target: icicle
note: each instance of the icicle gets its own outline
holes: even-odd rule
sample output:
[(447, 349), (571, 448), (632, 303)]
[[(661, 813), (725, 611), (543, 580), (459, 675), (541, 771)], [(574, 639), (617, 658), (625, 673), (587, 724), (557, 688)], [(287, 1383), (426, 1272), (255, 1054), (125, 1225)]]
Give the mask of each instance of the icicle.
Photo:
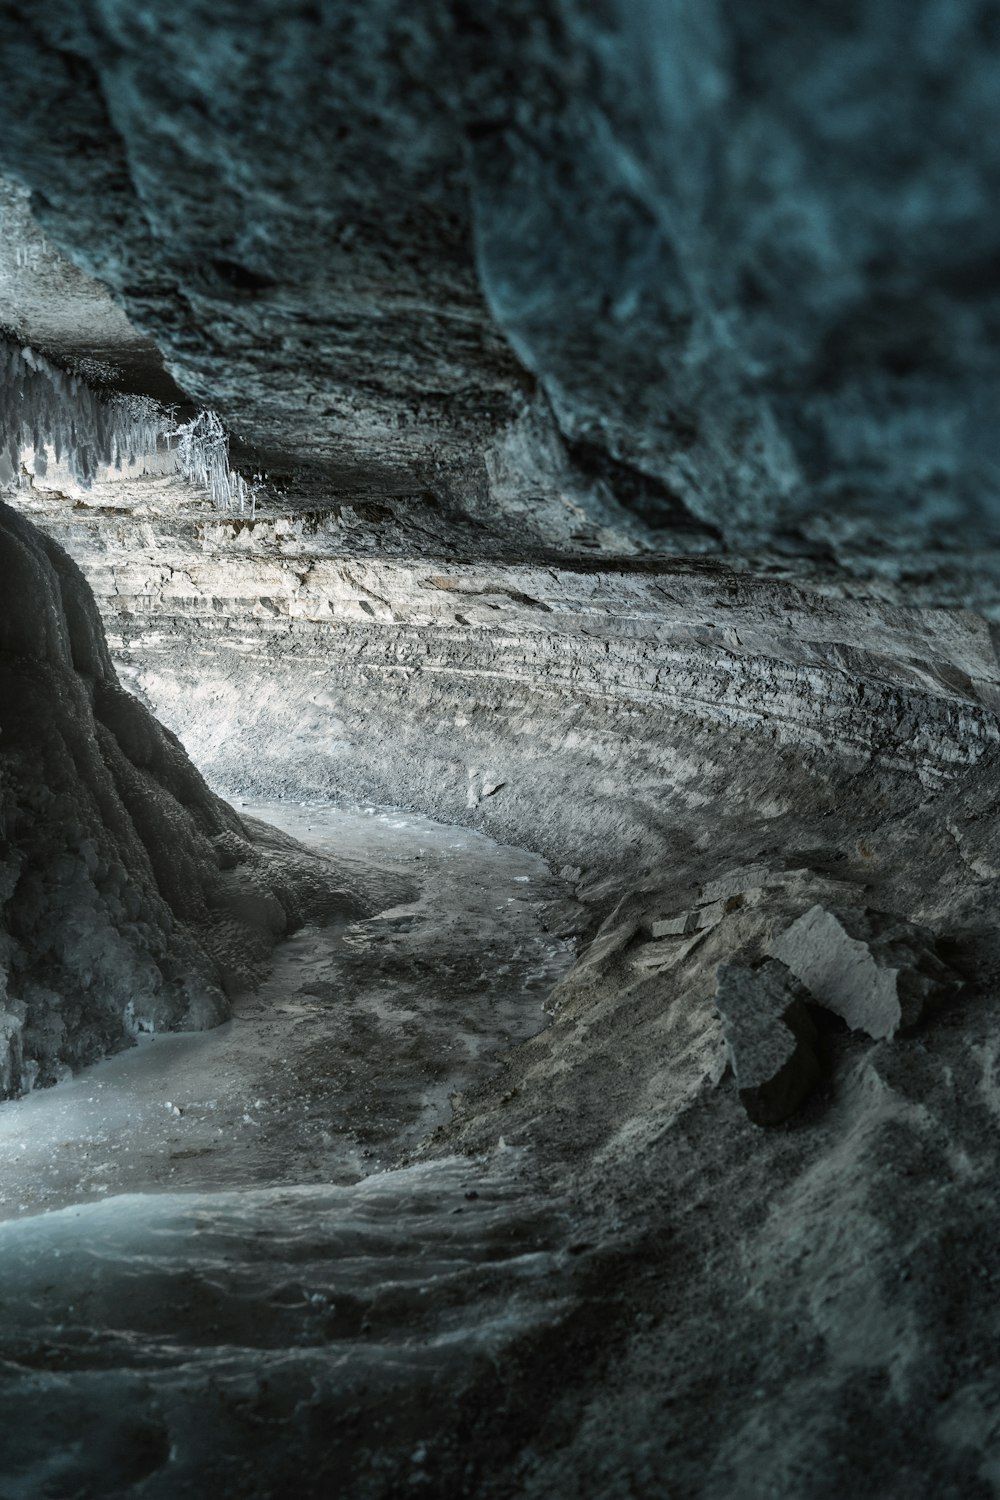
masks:
[(129, 395), (100, 395), (74, 374), (60, 370), (31, 349), (0, 341), (0, 445), (5, 455), (4, 473), (20, 477), (22, 451), (30, 447), (35, 451), (35, 473), (41, 477), (46, 472), (48, 446), (53, 448), (57, 462), (64, 456), (75, 482), (88, 489), (103, 466), (120, 470), (160, 451), (174, 440), (178, 468), (185, 481), (206, 491), (218, 510), (254, 515), (260, 482), (249, 483), (229, 466), (229, 438), (216, 412), (202, 411), (191, 421), (176, 428), (174, 413), (148, 397)]
[(224, 512), (254, 515), (260, 485), (250, 484), (229, 466), (229, 438), (216, 412), (205, 410), (170, 434), (177, 439), (178, 466), (187, 482), (206, 490), (216, 508)]

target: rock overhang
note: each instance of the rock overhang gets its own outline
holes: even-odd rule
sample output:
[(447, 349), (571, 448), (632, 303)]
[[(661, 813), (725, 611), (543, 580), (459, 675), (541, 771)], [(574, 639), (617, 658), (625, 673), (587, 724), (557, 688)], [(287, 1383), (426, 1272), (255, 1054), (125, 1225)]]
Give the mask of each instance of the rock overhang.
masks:
[(941, 597), (956, 598), (955, 574), (981, 574), (996, 546), (995, 368), (998, 138), (988, 124), (1000, 63), (988, 5), (886, 4), (776, 19), (769, 6), (602, 6), (534, 1), (475, 10), (437, 0), (416, 16), (394, 0), (361, 11), (320, 5), (218, 7), (188, 0), (167, 19), (150, 6), (71, 8), (49, 0), (19, 24), (6, 99), (0, 167), (31, 189), (43, 232), (109, 289), (192, 401), (217, 408), (267, 465), (307, 488), (433, 493), (455, 519), (566, 553), (726, 551), (897, 579), (939, 574)]

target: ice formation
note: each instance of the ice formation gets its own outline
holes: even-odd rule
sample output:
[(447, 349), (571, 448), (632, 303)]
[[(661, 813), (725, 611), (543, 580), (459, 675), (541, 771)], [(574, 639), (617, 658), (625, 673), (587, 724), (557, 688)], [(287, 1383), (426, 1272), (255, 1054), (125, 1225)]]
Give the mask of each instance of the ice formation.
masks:
[(24, 449), (34, 449), (34, 472), (40, 477), (47, 473), (47, 449), (53, 449), (57, 463), (65, 457), (73, 479), (85, 489), (90, 486), (100, 466), (119, 468), (143, 455), (157, 452), (169, 433), (169, 412), (147, 397), (120, 394), (109, 397), (97, 395), (82, 379), (55, 366), (29, 348), (5, 343), (0, 344), (0, 425), (5, 439), (0, 458), (0, 484), (11, 485), (19, 480)]
[(19, 484), (26, 451), (32, 450), (34, 476), (45, 477), (51, 450), (57, 463), (65, 459), (74, 482), (87, 490), (102, 467), (116, 470), (174, 447), (181, 476), (190, 484), (206, 490), (219, 511), (254, 514), (259, 485), (249, 483), (230, 467), (228, 437), (216, 412), (204, 411), (178, 427), (174, 411), (149, 397), (125, 393), (99, 394), (77, 374), (57, 367), (30, 348), (0, 340), (0, 431), (4, 436), (0, 454), (0, 486), (9, 487)]
[(217, 413), (203, 409), (195, 418), (173, 430), (169, 436), (177, 439), (177, 454), (179, 471), (188, 483), (207, 490), (217, 510), (239, 514), (254, 514), (259, 487), (256, 483), (249, 483), (230, 466), (228, 436)]

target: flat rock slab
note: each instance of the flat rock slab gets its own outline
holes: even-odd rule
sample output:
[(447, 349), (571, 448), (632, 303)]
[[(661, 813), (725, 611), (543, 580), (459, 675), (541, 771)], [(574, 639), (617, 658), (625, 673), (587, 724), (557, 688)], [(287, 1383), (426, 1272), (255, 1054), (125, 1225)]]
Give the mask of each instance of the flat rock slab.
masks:
[(862, 1030), (875, 1039), (884, 1039), (918, 1023), (924, 1014), (960, 987), (958, 976), (935, 954), (933, 936), (915, 925), (886, 914), (863, 910), (835, 914), (817, 903), (770, 943), (770, 955), (781, 960), (819, 1003), (842, 1018), (852, 1029)]

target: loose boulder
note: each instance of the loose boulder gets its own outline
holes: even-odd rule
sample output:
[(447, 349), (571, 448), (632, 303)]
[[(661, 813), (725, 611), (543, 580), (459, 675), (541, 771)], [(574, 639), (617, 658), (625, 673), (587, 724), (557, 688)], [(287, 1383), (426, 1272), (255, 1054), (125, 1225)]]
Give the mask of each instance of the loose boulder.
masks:
[(770, 955), (783, 963), (819, 1003), (843, 1019), (851, 1029), (863, 1030), (874, 1039), (883, 1039), (916, 1025), (926, 1013), (960, 988), (960, 978), (937, 955), (934, 936), (920, 927), (894, 916), (863, 909), (835, 913), (816, 903), (769, 943)]

